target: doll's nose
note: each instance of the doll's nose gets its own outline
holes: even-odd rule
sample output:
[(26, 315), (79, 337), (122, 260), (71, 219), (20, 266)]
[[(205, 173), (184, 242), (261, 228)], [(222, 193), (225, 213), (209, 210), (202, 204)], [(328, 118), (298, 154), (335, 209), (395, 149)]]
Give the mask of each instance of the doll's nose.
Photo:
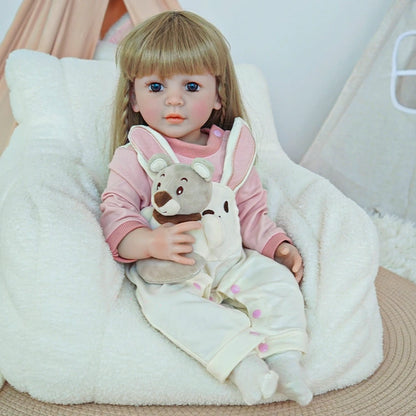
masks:
[(184, 104), (183, 98), (179, 91), (176, 91), (174, 90), (167, 95), (166, 100), (166, 105), (175, 106), (180, 106)]
[(182, 106), (183, 104), (183, 100), (179, 97), (171, 97), (166, 100), (166, 105), (173, 106)]

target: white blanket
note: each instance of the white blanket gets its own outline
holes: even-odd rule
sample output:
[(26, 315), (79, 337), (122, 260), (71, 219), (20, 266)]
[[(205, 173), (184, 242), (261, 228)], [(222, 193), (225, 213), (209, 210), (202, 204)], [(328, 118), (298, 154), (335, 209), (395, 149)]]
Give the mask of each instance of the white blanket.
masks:
[[(42, 400), (60, 403), (94, 402), (125, 404), (239, 404), (243, 401), (232, 383), (220, 384), (197, 363), (150, 327), (141, 314), (130, 283), (125, 279), (123, 267), (115, 263), (105, 242), (98, 222), (100, 195), (106, 183), (108, 158), (105, 151), (108, 146), (112, 95), (116, 84), (117, 72), (113, 63), (67, 58), (60, 60), (44, 54), (30, 51), (15, 51), (8, 59), (6, 73), (14, 115), (19, 124), (0, 162), (0, 374), (15, 388)], [(304, 293), (310, 340), (310, 351), (305, 357), (305, 365), (314, 392), (319, 393), (356, 383), (372, 374), (382, 360), (382, 327), (374, 286), (378, 265), (378, 246), (375, 228), (363, 210), (333, 187), (329, 182), (291, 162), (279, 146), (271, 115), (266, 86), (261, 74), (254, 66), (239, 66), (237, 70), (259, 149), (257, 167), (269, 193), (270, 213), (288, 232), (302, 253), (305, 263)], [(285, 399), (275, 394), (272, 400)]]

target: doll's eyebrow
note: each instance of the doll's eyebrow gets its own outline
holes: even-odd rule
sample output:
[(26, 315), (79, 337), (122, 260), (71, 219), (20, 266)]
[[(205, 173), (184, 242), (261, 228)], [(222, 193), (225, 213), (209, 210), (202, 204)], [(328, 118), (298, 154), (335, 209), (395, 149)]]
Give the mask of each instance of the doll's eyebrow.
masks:
[(188, 179), (184, 177), (180, 179), (182, 180), (181, 181), (189, 182), (188, 181)]

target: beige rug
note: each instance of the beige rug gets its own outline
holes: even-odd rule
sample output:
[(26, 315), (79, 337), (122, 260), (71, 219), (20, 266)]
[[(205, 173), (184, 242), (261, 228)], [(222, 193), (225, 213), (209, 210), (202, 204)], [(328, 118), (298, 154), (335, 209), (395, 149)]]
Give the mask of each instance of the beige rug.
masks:
[(310, 405), (302, 408), (293, 402), (280, 402), (266, 405), (246, 406), (149, 406), (142, 407), (89, 404), (67, 406), (43, 403), (33, 399), (29, 395), (18, 392), (6, 383), (0, 393), (0, 416), (79, 416), (127, 416), (146, 415), (150, 416), (205, 415), (299, 416), (342, 416), (346, 415), (385, 416), (416, 416), (416, 285), (381, 267), (376, 280), (376, 286), (384, 327), (384, 361), (374, 375), (365, 381), (345, 389), (316, 396)]

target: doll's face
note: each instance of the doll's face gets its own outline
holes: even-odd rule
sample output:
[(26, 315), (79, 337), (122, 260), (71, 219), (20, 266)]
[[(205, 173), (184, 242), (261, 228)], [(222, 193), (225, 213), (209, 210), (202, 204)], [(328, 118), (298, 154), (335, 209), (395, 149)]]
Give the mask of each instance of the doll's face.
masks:
[(163, 135), (198, 144), (205, 144), (206, 136), (201, 133), (200, 129), (210, 117), (212, 110), (222, 108), (217, 92), (216, 80), (214, 76), (208, 73), (195, 75), (177, 74), (163, 80), (155, 74), (135, 79), (130, 99), (133, 110), (140, 113), (148, 125)]

